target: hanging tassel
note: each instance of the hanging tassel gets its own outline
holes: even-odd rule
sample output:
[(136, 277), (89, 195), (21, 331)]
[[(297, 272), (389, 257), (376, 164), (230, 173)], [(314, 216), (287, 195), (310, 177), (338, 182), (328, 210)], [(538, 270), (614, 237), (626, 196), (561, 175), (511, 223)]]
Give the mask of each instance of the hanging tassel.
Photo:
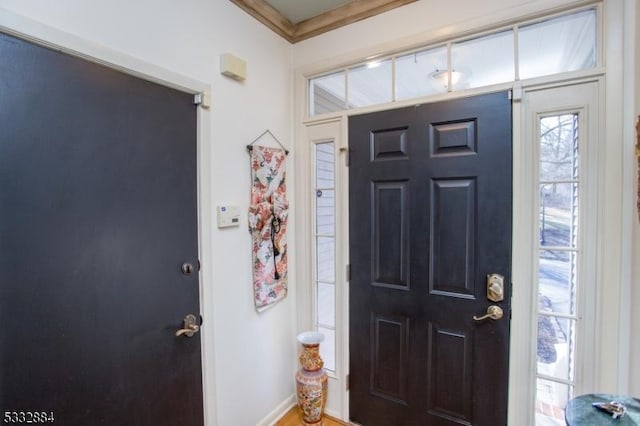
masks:
[(278, 218), (274, 215), (271, 222), (271, 241), (273, 249), (274, 276), (275, 281), (280, 279), (280, 275), (277, 268), (277, 258), (280, 254), (279, 250), (276, 243), (276, 235), (280, 230), (280, 223)]

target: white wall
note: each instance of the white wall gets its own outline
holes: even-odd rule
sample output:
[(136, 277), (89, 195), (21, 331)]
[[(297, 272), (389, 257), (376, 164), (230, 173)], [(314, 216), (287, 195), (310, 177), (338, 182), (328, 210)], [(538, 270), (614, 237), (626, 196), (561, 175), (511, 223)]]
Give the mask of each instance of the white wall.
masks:
[[(222, 202), (237, 203), (243, 212), (241, 227), (224, 230), (211, 226), (212, 256), (200, 260), (211, 263), (213, 275), (203, 286), (205, 313), (204, 332), (209, 375), (215, 358), (215, 392), (218, 404), (208, 423), (223, 426), (254, 426), (294, 393), (293, 376), (297, 363), (295, 356), (295, 307), (293, 294), (281, 303), (259, 315), (253, 308), (251, 270), (251, 244), (246, 225), (246, 213), (250, 187), (248, 155), (244, 146), (268, 127), (287, 146), (292, 146), (292, 80), (291, 75), (292, 47), (228, 0), (135, 0), (113, 0), (106, 2), (76, 0), (44, 1), (0, 0), (0, 6), (9, 11), (183, 75), (209, 84), (212, 89), (212, 109), (207, 114), (211, 121), (210, 136), (211, 146), (209, 162), (212, 193), (210, 210)], [(248, 61), (248, 80), (241, 84), (223, 77), (218, 72), (219, 54), (230, 52)], [(214, 389), (207, 389), (212, 403)], [(290, 160), (289, 177), (294, 174)], [(289, 242), (295, 241), (292, 228)], [(290, 245), (290, 254), (296, 253)]]

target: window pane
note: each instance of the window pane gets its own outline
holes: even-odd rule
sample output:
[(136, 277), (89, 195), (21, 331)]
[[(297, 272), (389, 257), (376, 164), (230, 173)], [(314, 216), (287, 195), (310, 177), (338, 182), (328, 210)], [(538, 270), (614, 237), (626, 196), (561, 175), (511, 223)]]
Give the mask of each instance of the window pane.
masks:
[(348, 98), (349, 108), (353, 108), (391, 102), (392, 98), (391, 90), (392, 84), (391, 59), (384, 61), (374, 61), (362, 66), (348, 70)]
[(561, 251), (541, 250), (539, 262), (539, 293), (541, 310), (558, 313), (575, 315), (576, 286), (577, 278), (577, 254), (572, 251)]
[(540, 120), (540, 179), (544, 181), (563, 180), (570, 180), (578, 178), (578, 118), (577, 114), (567, 114), (549, 117), (545, 117)]
[(328, 282), (332, 283), (335, 282), (335, 246), (333, 237), (317, 237), (317, 241), (316, 245), (317, 251), (317, 281)]
[(537, 391), (535, 408), (536, 414), (536, 426), (556, 425), (561, 426), (565, 426), (564, 415), (564, 409), (568, 401), (572, 395), (572, 390), (570, 386), (542, 379), (537, 379)]
[(317, 329), (325, 335), (325, 340), (321, 345), (321, 355), (325, 362), (325, 369), (335, 371), (335, 332), (331, 329), (335, 327), (335, 210), (335, 145), (332, 141), (315, 144), (315, 166), (316, 226), (316, 233), (320, 235), (316, 237), (316, 293), (315, 297), (316, 311), (315, 325)]
[(316, 192), (316, 230), (318, 234), (329, 235), (333, 235), (335, 227), (335, 191), (331, 190), (322, 190), (318, 189)]
[(570, 247), (575, 248), (577, 244), (578, 210), (578, 184), (567, 183), (540, 184), (540, 246)]
[(460, 73), (453, 76), (453, 90), (480, 87), (500, 83), (513, 81), (515, 77), (514, 70), (514, 38), (512, 30), (495, 34), (452, 45), (452, 67), (454, 72)]
[(596, 65), (596, 13), (594, 9), (552, 19), (539, 23), (519, 28), (519, 54), (520, 68), (519, 75), (521, 79), (554, 74), (564, 72), (592, 68)]
[(318, 283), (317, 306), (317, 322), (322, 325), (335, 327), (335, 288), (334, 284), (322, 283)]
[(334, 143), (323, 143), (321, 144), (316, 144), (316, 188), (335, 188), (334, 173)]
[[(538, 315), (538, 322), (537, 347), (537, 373), (573, 382), (574, 374), (575, 340), (575, 320), (544, 315)], [(541, 298), (541, 304), (543, 304), (543, 298)]]
[(446, 92), (447, 88), (446, 77), (444, 82), (440, 79), (434, 78), (437, 72), (447, 69), (447, 51), (445, 46), (440, 48), (418, 52), (396, 58), (395, 67), (395, 87), (397, 100), (409, 99), (424, 96)]
[(325, 335), (325, 339), (320, 345), (320, 354), (324, 362), (324, 368), (331, 371), (336, 371), (335, 352), (335, 331), (331, 329), (320, 327), (318, 327), (318, 331)]
[(310, 116), (331, 112), (346, 110), (346, 100), (345, 95), (346, 91), (345, 80), (345, 72), (341, 71), (332, 74), (311, 79), (309, 83), (310, 87), (309, 94), (309, 112)]

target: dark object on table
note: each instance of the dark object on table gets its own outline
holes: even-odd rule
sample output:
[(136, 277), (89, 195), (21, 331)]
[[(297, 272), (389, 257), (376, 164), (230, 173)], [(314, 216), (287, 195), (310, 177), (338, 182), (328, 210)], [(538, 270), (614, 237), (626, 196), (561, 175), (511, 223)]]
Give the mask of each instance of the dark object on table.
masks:
[[(640, 400), (634, 398), (629, 396), (608, 394), (584, 394), (576, 397), (570, 400), (566, 406), (565, 411), (565, 417), (567, 425), (572, 426), (640, 426)], [(618, 402), (624, 405), (626, 412), (623, 417), (614, 418), (608, 413), (595, 409), (593, 403), (610, 403), (613, 401)]]
[(613, 419), (622, 418), (626, 411), (626, 407), (622, 404), (616, 401), (612, 401), (610, 402), (596, 402), (592, 403), (592, 406), (599, 410), (603, 411), (611, 415)]

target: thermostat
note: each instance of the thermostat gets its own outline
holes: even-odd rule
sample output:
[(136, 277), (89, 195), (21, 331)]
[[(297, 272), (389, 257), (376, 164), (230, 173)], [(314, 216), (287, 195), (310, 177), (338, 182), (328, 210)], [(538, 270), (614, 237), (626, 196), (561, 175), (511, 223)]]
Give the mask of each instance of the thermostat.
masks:
[(217, 224), (218, 228), (224, 228), (228, 227), (239, 226), (240, 222), (240, 210), (238, 206), (226, 205), (217, 206)]

